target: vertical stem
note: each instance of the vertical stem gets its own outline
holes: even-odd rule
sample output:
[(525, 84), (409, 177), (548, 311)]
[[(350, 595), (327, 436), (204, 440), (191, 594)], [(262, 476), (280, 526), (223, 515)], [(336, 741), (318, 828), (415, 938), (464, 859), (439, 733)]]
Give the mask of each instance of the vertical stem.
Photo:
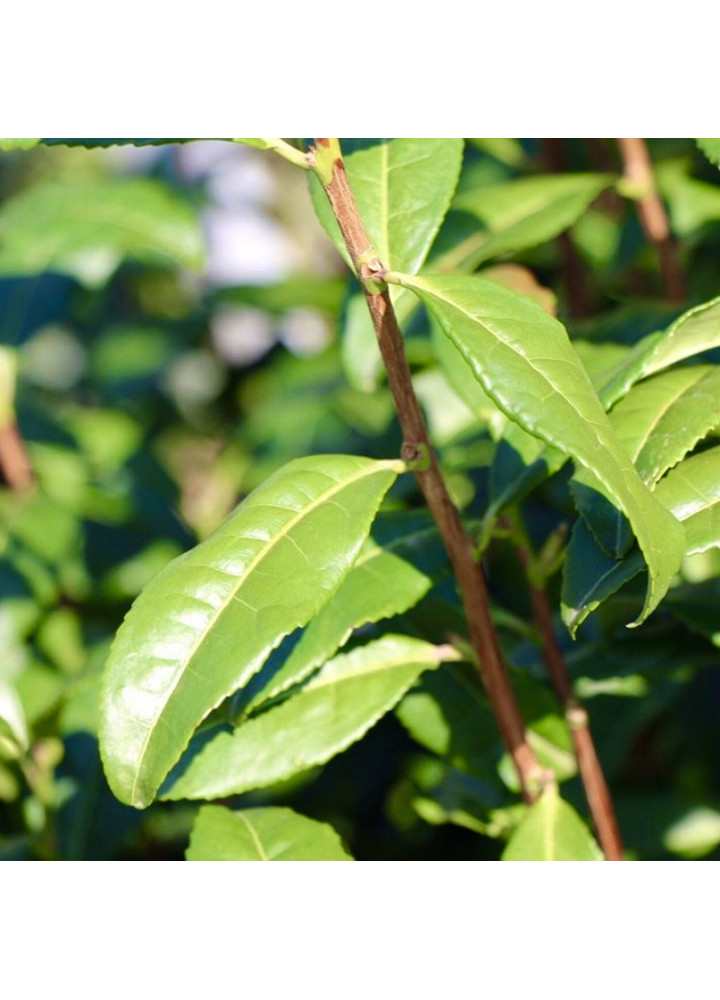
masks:
[(641, 138), (617, 138), (623, 166), (624, 178), (630, 191), (636, 197), (638, 213), (642, 227), (658, 258), (666, 295), (669, 300), (675, 302), (683, 301), (686, 296), (684, 278), (679, 264), (676, 247), (671, 235), (666, 210), (657, 190), (652, 164), (645, 140)]
[[(538, 584), (532, 565), (533, 559), (527, 540), (523, 538), (517, 546), (518, 554), (524, 566), (530, 592), (534, 620), (542, 640), (542, 653), (544, 661), (570, 729), (579, 771), (589, 808), (602, 850), (608, 860), (623, 861), (623, 846), (611, 797), (593, 741), (587, 712), (578, 702), (573, 692), (568, 673), (554, 630), (551, 610), (545, 587)], [(520, 535), (524, 535), (524, 530), (518, 525)]]
[(22, 437), (16, 423), (13, 421), (0, 428), (0, 471), (9, 487), (14, 490), (20, 490), (28, 488), (33, 482), (34, 478), (31, 463)]
[[(561, 262), (561, 270), (567, 295), (570, 316), (576, 320), (591, 315), (589, 292), (583, 263), (568, 232), (564, 232), (559, 235), (558, 240)], [(565, 151), (559, 138), (547, 138), (540, 140), (542, 154), (549, 170), (558, 173), (567, 169)]]
[(449, 495), (430, 441), (414, 388), (401, 334), (387, 289), (382, 279), (386, 269), (374, 252), (347, 180), (337, 140), (317, 139), (311, 158), (331, 205), (363, 289), (373, 323), (404, 438), (403, 458), (418, 461), (417, 481), (440, 533), (451, 563), (467, 616), (472, 644), (478, 660), (478, 668), (505, 744), (514, 762), (525, 799), (530, 802), (552, 777), (541, 766), (527, 740), (524, 723), (502, 659), (496, 634), (491, 620), (488, 594), (481, 568), (475, 560), (473, 544)]

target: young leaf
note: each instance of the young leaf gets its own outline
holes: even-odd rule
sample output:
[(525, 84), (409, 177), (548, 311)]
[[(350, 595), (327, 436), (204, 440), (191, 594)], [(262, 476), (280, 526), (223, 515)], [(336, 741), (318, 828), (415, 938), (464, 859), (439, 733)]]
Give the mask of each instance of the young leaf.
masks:
[(555, 785), (549, 785), (538, 800), (530, 807), (527, 814), (511, 838), (502, 856), (502, 861), (603, 861), (603, 855), (586, 826), (571, 806), (562, 800)]
[(474, 268), (494, 257), (520, 251), (551, 240), (574, 224), (600, 192), (611, 184), (613, 179), (610, 175), (588, 174), (554, 175), (521, 179), (464, 191), (454, 200), (453, 209), (473, 215), (483, 222), (487, 231), (469, 238), (465, 247), (466, 264)]
[(281, 704), (244, 723), (233, 733), (220, 733), (200, 752), (162, 795), (165, 799), (198, 798), (216, 798), (274, 784), (327, 761), (359, 739), (388, 711), (394, 706), (422, 672), (453, 656), (449, 647), (439, 648), (425, 642), (404, 636), (387, 635), (381, 639), (337, 657), (327, 663), (302, 690)]
[(644, 620), (663, 598), (683, 555), (683, 529), (646, 488), (615, 434), (586, 373), (573, 350), (564, 328), (537, 304), (498, 285), (471, 276), (425, 277), (393, 275), (391, 280), (415, 291), (465, 358), (483, 388), (510, 418), (530, 433), (572, 458), (584, 473), (585, 481), (622, 511), (629, 520), (649, 568), (648, 589), (644, 608), (635, 625)]
[(187, 744), (195, 728), (209, 712), (256, 673), (272, 649), (293, 630), (306, 624), (335, 592), (351, 568), (383, 496), (403, 467), (399, 462), (370, 460), (346, 456), (314, 456), (290, 462), (250, 495), (209, 539), (174, 561), (149, 583), (134, 605), (116, 636), (106, 669), (101, 717), (101, 747), (110, 786), (120, 800), (139, 807), (147, 805)]
[(344, 849), (337, 834), (330, 826), (300, 815), (288, 808), (280, 807), (258, 808), (234, 811), (221, 806), (207, 805), (199, 809), (186, 854), (187, 861), (349, 861), (354, 860)]
[(144, 178), (99, 178), (80, 181), (47, 180), (32, 187), (4, 204), (0, 210), (0, 275), (29, 275), (49, 270), (70, 274), (90, 285), (104, 282), (125, 256), (133, 256), (152, 261), (172, 260), (190, 268), (199, 268), (204, 260), (203, 241), (198, 220), (192, 207), (160, 183)]
[[(359, 210), (374, 248), (386, 267), (413, 273), (422, 265), (447, 211), (458, 180), (463, 152), (463, 140), (450, 138), (396, 138), (379, 140), (359, 139), (342, 141), (345, 167)], [(349, 259), (339, 228), (319, 182), (311, 176), (311, 189), (314, 204), (322, 225), (348, 263)]]
[(305, 629), (299, 641), (281, 667), (244, 708), (245, 713), (258, 704), (276, 697), (291, 686), (299, 684), (346, 643), (354, 628), (402, 613), (417, 603), (427, 592), (447, 564), (435, 525), (418, 525), (412, 518), (407, 530), (399, 523), (395, 537), (382, 547), (371, 539), (367, 540), (353, 567), (338, 591)]

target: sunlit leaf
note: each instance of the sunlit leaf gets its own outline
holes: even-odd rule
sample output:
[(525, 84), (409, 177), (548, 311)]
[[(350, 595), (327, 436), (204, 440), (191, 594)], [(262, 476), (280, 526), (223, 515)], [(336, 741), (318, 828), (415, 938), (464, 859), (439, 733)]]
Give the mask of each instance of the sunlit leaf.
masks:
[(208, 540), (168, 565), (141, 593), (117, 635), (106, 669), (102, 715), (101, 745), (108, 778), (117, 798), (137, 806), (146, 806), (204, 717), (252, 676), (283, 637), (309, 621), (333, 595), (352, 566), (382, 498), (402, 468), (401, 463), (340, 456), (314, 456), (291, 462), (252, 493)]
[(0, 675), (0, 759), (14, 759), (21, 756), (27, 749), (29, 745), (29, 737), (26, 720), (21, 703), (12, 685)]
[(649, 568), (648, 589), (644, 608), (635, 625), (644, 620), (662, 599), (679, 565), (683, 551), (683, 531), (676, 521), (646, 488), (614, 432), (585, 371), (572, 348), (564, 328), (535, 303), (482, 279), (461, 276), (428, 278), (394, 274), (393, 280), (415, 291), (462, 354), (485, 391), (509, 417), (527, 431), (572, 458), (583, 473), (586, 481), (628, 517)]
[(711, 162), (720, 167), (720, 138), (696, 138), (695, 141), (698, 146)]
[[(342, 140), (343, 156), (346, 172), (362, 218), (375, 251), (387, 267), (413, 273), (422, 265), (447, 211), (458, 180), (464, 140), (448, 138), (395, 138), (379, 140), (368, 139)], [(349, 263), (347, 252), (336, 221), (320, 185), (313, 175), (310, 181), (314, 204), (320, 220), (338, 249)]]
[(536, 803), (530, 807), (527, 814), (511, 838), (502, 856), (502, 861), (602, 861), (604, 857), (589, 831), (572, 807), (561, 799), (555, 785), (550, 785), (543, 793)]
[(186, 854), (187, 861), (349, 861), (353, 859), (344, 849), (337, 834), (329, 825), (312, 820), (284, 807), (258, 808), (234, 811), (221, 806), (209, 805), (199, 809)]
[(232, 733), (220, 733), (188, 763), (187, 767), (163, 794), (164, 798), (214, 798), (271, 785), (327, 761), (359, 739), (388, 711), (393, 707), (423, 671), (437, 667), (441, 660), (453, 657), (453, 652), (409, 637), (389, 635), (331, 660), (298, 692), (279, 705), (242, 724)]

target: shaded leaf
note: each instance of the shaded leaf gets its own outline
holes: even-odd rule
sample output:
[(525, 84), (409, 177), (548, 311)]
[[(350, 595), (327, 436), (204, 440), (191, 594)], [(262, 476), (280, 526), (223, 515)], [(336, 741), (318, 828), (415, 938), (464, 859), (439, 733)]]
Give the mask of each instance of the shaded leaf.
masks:
[[(674, 468), (657, 486), (654, 495), (684, 524), (686, 555), (701, 552), (713, 547), (720, 547), (720, 445), (687, 459)], [(573, 635), (579, 626), (596, 607), (644, 569), (644, 562), (637, 550), (618, 562), (601, 549), (591, 531), (582, 520), (574, 526), (569, 545), (563, 576), (562, 607), (563, 620)]]
[(288, 808), (280, 807), (258, 808), (234, 811), (221, 806), (207, 805), (199, 809), (186, 854), (187, 861), (349, 861), (354, 859), (344, 850), (337, 834), (330, 826), (300, 815)]
[(105, 673), (101, 729), (101, 748), (110, 785), (120, 800), (140, 807), (148, 804), (203, 717), (256, 673), (272, 649), (291, 631), (307, 623), (327, 602), (351, 568), (385, 492), (402, 469), (401, 463), (343, 456), (314, 456), (289, 463), (249, 496), (208, 540), (169, 564), (142, 592), (116, 636)]
[(162, 184), (146, 178), (95, 178), (82, 180), (47, 180), (32, 187), (5, 203), (0, 210), (0, 273), (6, 275), (34, 274), (49, 270), (70, 274), (90, 285), (104, 282), (125, 256), (132, 256), (152, 261), (174, 261), (191, 268), (200, 268), (204, 256), (202, 236), (194, 208)]
[(600, 192), (611, 184), (613, 179), (610, 175), (594, 174), (569, 174), (526, 178), (495, 185), (486, 185), (475, 190), (464, 190), (454, 201), (453, 210), (469, 213), (476, 217), (484, 224), (486, 231), (468, 240), (463, 248), (467, 266), (475, 267), (494, 257), (527, 249), (552, 239), (574, 224)]
[(682, 558), (684, 533), (676, 521), (649, 492), (620, 444), (563, 327), (533, 302), (480, 278), (459, 276), (426, 278), (395, 275), (393, 280), (415, 291), (465, 358), (484, 389), (510, 418), (527, 431), (571, 457), (584, 473), (585, 481), (627, 515), (649, 568), (648, 592), (642, 613), (634, 624), (639, 624), (655, 608), (664, 595)]
[[(375, 250), (386, 267), (414, 273), (422, 264), (446, 214), (459, 177), (464, 140), (444, 138), (395, 138), (379, 140), (359, 139), (342, 141), (345, 169), (363, 221)], [(314, 205), (322, 224), (342, 255), (350, 263), (339, 228), (319, 182), (312, 175), (311, 188)]]
[(233, 733), (220, 733), (196, 756), (163, 794), (162, 798), (216, 798), (274, 784), (327, 761), (359, 739), (388, 711), (393, 707), (423, 671), (437, 666), (442, 659), (453, 658), (453, 652), (409, 637), (387, 635), (381, 639), (337, 657), (327, 663), (304, 688), (281, 704), (244, 723)]
[(552, 785), (546, 788), (538, 801), (533, 804), (511, 838), (502, 856), (502, 861), (603, 861), (603, 855), (586, 826), (574, 810), (560, 798), (556, 786)]

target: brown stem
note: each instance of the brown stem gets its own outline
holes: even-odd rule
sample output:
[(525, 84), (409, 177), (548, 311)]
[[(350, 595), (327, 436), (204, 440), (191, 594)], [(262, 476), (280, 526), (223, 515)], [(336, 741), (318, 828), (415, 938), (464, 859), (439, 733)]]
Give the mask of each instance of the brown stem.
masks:
[(16, 490), (27, 489), (33, 482), (34, 478), (32, 468), (23, 439), (17, 426), (14, 422), (0, 427), (0, 472), (10, 488)]
[(652, 164), (645, 140), (641, 138), (617, 138), (623, 166), (624, 178), (631, 190), (637, 191), (637, 208), (642, 227), (658, 258), (666, 295), (669, 300), (675, 302), (683, 301), (686, 295), (684, 278), (679, 263), (676, 246), (671, 235), (666, 210), (657, 190)]
[[(568, 232), (562, 232), (558, 238), (558, 244), (561, 262), (561, 271), (566, 292), (570, 316), (576, 320), (591, 315), (589, 292), (583, 263)], [(567, 169), (567, 160), (561, 139), (556, 138), (540, 139), (542, 156), (551, 172), (560, 173)]]
[(589, 808), (601, 847), (607, 859), (613, 861), (623, 860), (623, 846), (609, 790), (594, 745), (587, 712), (578, 702), (573, 692), (568, 673), (554, 630), (550, 605), (545, 588), (534, 582), (530, 569), (531, 555), (525, 545), (518, 545), (518, 553), (526, 571), (532, 604), (534, 621), (542, 640), (542, 655), (571, 732), (578, 766)]
[[(498, 641), (490, 615), (489, 599), (482, 571), (475, 559), (472, 540), (463, 527), (459, 513), (449, 495), (430, 441), (414, 388), (401, 334), (387, 289), (379, 280), (385, 268), (375, 255), (347, 180), (342, 158), (336, 158), (325, 190), (339, 225), (352, 261), (361, 282), (372, 319), (404, 438), (403, 457), (407, 460), (424, 459), (425, 468), (416, 472), (417, 480), (437, 526), (452, 565), (467, 616), (472, 644), (477, 657), (479, 671), (506, 746), (514, 762), (525, 799), (531, 802), (552, 777), (541, 766), (528, 742), (522, 717), (500, 653)], [(327, 147), (327, 140), (317, 139), (316, 143)]]

